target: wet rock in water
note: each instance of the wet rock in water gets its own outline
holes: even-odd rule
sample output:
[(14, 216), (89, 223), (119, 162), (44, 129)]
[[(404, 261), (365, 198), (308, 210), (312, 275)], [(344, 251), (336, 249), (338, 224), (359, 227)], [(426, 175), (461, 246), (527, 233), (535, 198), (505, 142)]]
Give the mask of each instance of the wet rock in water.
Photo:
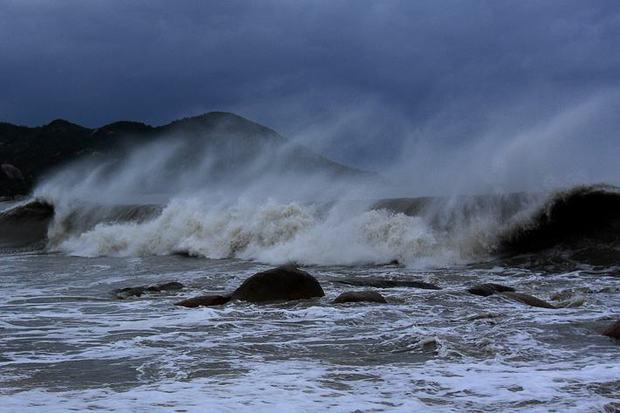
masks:
[(434, 353), (436, 353), (440, 347), (440, 343), (436, 337), (430, 337), (422, 339), (419, 343), (421, 348), (425, 351), (430, 351)]
[(570, 300), (559, 302), (556, 306), (556, 308), (574, 308), (581, 307), (586, 301), (585, 297), (581, 296), (579, 297), (575, 297)]
[(553, 301), (570, 301), (576, 298), (576, 297), (581, 298), (583, 294), (591, 294), (595, 292), (592, 289), (585, 287), (583, 288), (572, 289), (564, 290), (560, 291), (552, 295), (550, 299)]
[(374, 278), (360, 278), (356, 279), (334, 280), (337, 283), (354, 286), (380, 288), (413, 288), (426, 289), (439, 290), (442, 288), (433, 284), (420, 281), (408, 280), (397, 280)]
[(582, 263), (587, 263), (596, 266), (608, 267), (618, 265), (620, 264), (620, 250), (612, 246), (602, 245), (597, 245), (594, 247), (589, 247), (579, 250), (571, 255), (569, 259)]
[(586, 294), (592, 294), (595, 292), (591, 289), (586, 287), (571, 289), (560, 291), (554, 294), (550, 298), (551, 300), (557, 302), (556, 307), (561, 308), (573, 308), (582, 306), (586, 301)]
[(240, 287), (235, 290), (232, 295), (233, 299), (257, 303), (262, 302), (288, 300), (307, 299), (324, 296), (325, 294), (319, 282), (310, 274), (291, 265), (287, 265), (268, 270), (254, 275), (243, 282)]
[(125, 299), (131, 297), (139, 297), (146, 293), (155, 293), (167, 291), (176, 291), (184, 288), (184, 285), (178, 282), (169, 282), (162, 284), (148, 286), (128, 287), (115, 290), (114, 293), (115, 296), (120, 299)]
[(492, 295), (496, 293), (505, 292), (514, 292), (515, 290), (514, 288), (498, 284), (492, 283), (486, 283), (482, 284), (476, 285), (466, 290), (472, 294), (486, 297)]
[(512, 300), (517, 301), (530, 306), (542, 308), (548, 308), (552, 309), (557, 308), (549, 303), (545, 301), (530, 295), (521, 293), (511, 292), (502, 292), (498, 294), (503, 296)]
[(180, 306), (192, 308), (203, 306), (215, 306), (222, 305), (228, 303), (231, 299), (231, 297), (227, 295), (206, 295), (194, 297), (175, 303), (175, 305)]
[(161, 284), (147, 287), (145, 291), (149, 292), (175, 291), (184, 288), (184, 285), (178, 282), (169, 282), (167, 283)]
[(139, 297), (143, 295), (145, 291), (145, 287), (125, 287), (127, 288), (118, 289), (113, 292), (116, 298), (121, 299), (125, 299), (131, 297)]
[(384, 297), (379, 293), (375, 291), (365, 290), (367, 291), (358, 291), (346, 292), (339, 295), (332, 303), (343, 303), (364, 302), (387, 303)]
[(602, 334), (609, 337), (617, 339), (620, 339), (620, 319), (606, 329), (604, 330)]

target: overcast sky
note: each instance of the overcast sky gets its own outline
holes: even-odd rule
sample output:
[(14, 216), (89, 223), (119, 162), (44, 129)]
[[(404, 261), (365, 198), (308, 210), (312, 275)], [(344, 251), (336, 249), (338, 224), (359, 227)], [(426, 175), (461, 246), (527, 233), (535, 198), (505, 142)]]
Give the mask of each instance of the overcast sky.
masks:
[[(615, 0), (475, 1), (438, 0), (420, 1), (288, 1), (36, 0), (0, 0), (0, 120), (36, 126), (61, 117), (93, 128), (122, 118), (161, 125), (177, 118), (215, 110), (232, 111), (256, 120), (339, 160), (361, 166), (384, 165), (398, 158), (415, 142), (426, 139), (454, 145), (475, 140), (501, 128), (513, 132), (543, 124), (593, 99), (606, 99), (617, 109), (617, 91), (620, 87), (620, 2)], [(595, 138), (614, 143), (609, 134), (618, 124), (612, 120)]]

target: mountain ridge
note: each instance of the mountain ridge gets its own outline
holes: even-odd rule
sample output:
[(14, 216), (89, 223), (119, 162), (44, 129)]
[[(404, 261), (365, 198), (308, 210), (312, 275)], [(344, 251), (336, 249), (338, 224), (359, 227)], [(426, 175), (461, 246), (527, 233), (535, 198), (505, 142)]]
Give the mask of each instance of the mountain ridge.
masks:
[[(33, 127), (16, 125), (6, 122), (0, 122), (0, 165), (5, 165), (0, 171), (0, 196), (7, 197), (27, 194), (46, 174), (77, 159), (100, 154), (117, 157), (131, 148), (159, 140), (181, 136), (191, 145), (192, 142), (211, 145), (216, 153), (224, 146), (226, 154), (220, 153), (224, 164), (232, 159), (236, 167), (243, 167), (243, 163), (260, 151), (272, 151), (275, 157), (279, 156), (276, 149), (288, 146), (292, 148), (286, 153), (291, 159), (286, 162), (287, 167), (304, 167), (313, 172), (321, 172), (360, 178), (368, 178), (376, 174), (349, 167), (331, 160), (300, 145), (293, 143), (270, 128), (230, 112), (214, 111), (195, 116), (179, 119), (160, 126), (152, 126), (145, 123), (133, 121), (116, 121), (97, 128), (88, 128), (63, 119), (56, 119), (44, 125)], [(18, 169), (22, 179), (15, 178), (16, 174), (6, 171)]]

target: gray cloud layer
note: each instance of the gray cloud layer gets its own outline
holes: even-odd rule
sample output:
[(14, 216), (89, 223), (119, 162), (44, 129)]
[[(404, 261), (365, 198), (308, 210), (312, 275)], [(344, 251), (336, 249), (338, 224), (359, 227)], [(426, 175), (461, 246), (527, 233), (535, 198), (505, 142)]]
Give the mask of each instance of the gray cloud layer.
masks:
[[(380, 167), (395, 161), (419, 140), (451, 145), (473, 141), (498, 129), (514, 131), (530, 127), (579, 106), (580, 102), (620, 88), (620, 4), (616, 1), (461, 1), (457, 0), (433, 1), (191, 1), (0, 0), (0, 120), (35, 125), (60, 117), (93, 126), (124, 118), (159, 124), (181, 117), (211, 110), (233, 110), (277, 129), (339, 160), (363, 166)], [(601, 139), (608, 145), (618, 123), (608, 119)]]

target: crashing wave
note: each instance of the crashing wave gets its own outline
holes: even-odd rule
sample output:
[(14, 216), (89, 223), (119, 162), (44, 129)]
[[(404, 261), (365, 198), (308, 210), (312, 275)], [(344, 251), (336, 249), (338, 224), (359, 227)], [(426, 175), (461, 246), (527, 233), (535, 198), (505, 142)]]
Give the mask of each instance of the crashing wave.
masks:
[(205, 197), (173, 199), (164, 208), (152, 205), (109, 206), (52, 202), (39, 200), (23, 203), (0, 213), (1, 247), (12, 248), (44, 242), (48, 250), (83, 256), (134, 256), (182, 254), (212, 258), (238, 258), (279, 264), (289, 262), (324, 265), (399, 262), (413, 265), (462, 262), (500, 256), (512, 256), (552, 249), (579, 251), (584, 262), (593, 254), (611, 250), (611, 262), (618, 261), (620, 240), (620, 191), (615, 187), (595, 185), (575, 188), (545, 196), (539, 194), (386, 200), (373, 203), (351, 203), (313, 204), (290, 202), (239, 200), (233, 203), (211, 202)]

